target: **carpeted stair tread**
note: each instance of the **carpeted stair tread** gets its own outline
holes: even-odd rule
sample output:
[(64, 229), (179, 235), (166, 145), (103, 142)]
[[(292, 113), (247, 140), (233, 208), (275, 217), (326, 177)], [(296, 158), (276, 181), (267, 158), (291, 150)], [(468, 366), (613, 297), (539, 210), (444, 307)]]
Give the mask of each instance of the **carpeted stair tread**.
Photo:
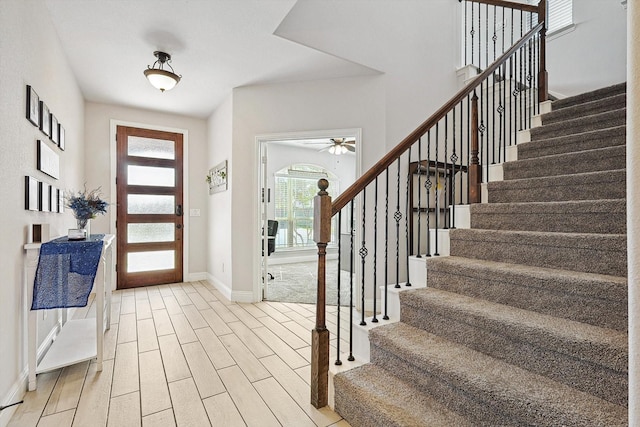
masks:
[(450, 232), (450, 255), (528, 265), (562, 269), (618, 276), (626, 276), (626, 234), (556, 233), (525, 231), (453, 229)]
[(626, 169), (603, 171), (535, 178), (488, 182), (488, 203), (521, 202), (534, 202), (607, 199), (617, 199), (626, 197)]
[(473, 420), (475, 425), (549, 425), (618, 426), (626, 425), (626, 408), (577, 390), (540, 375), (535, 374), (401, 322), (370, 330), (370, 339), (372, 346), (372, 362), (386, 367), (406, 380), (410, 379), (427, 394), (431, 391), (453, 410)]
[(546, 138), (585, 132), (599, 129), (603, 129), (625, 125), (626, 121), (626, 108), (620, 109), (572, 119), (539, 127), (533, 128), (530, 131), (532, 141)]
[(587, 116), (600, 113), (611, 110), (621, 109), (626, 107), (626, 93), (612, 95), (612, 96), (578, 104), (554, 110), (549, 113), (542, 115), (542, 123), (545, 125), (558, 122), (576, 117)]
[(505, 180), (544, 177), (599, 171), (604, 171), (622, 169), (626, 168), (626, 145), (601, 148), (570, 153), (566, 153), (546, 156), (532, 159), (521, 159), (512, 162), (508, 162), (503, 165)]
[(538, 312), (544, 314), (561, 317), (605, 328), (615, 329), (623, 332), (627, 330), (627, 279), (623, 277), (603, 275), (491, 261), (451, 256), (447, 257), (432, 257), (427, 260), (429, 287), (444, 290)]
[(436, 427), (447, 426), (472, 426), (469, 422), (462, 417), (447, 409), (434, 399), (422, 393), (412, 385), (394, 376), (388, 371), (375, 365), (368, 364), (342, 373), (335, 376), (336, 392), (335, 401), (336, 409), (352, 426), (395, 426), (399, 427), (430, 426)]
[[(437, 315), (454, 318), (459, 322), (467, 323), (473, 327), (487, 329), (516, 341), (525, 343), (590, 362), (618, 372), (627, 373), (627, 334), (625, 333), (543, 314), (523, 309), (433, 288), (423, 288), (399, 293), (403, 308), (409, 306), (419, 309), (424, 314), (420, 321), (429, 322), (430, 315)], [(403, 315), (401, 315), (401, 321), (418, 327)], [(485, 342), (479, 345), (487, 346)]]
[(518, 144), (518, 159), (526, 159), (558, 154), (601, 148), (619, 145), (625, 145), (626, 141), (626, 125), (602, 129), (543, 139), (538, 139), (532, 142), (522, 143)]
[(626, 233), (626, 199), (602, 199), (596, 200), (545, 202), (496, 203), (475, 204), (470, 205), (471, 217), (471, 228), (480, 229), (534, 231), (559, 232), (606, 233), (622, 234)]
[(553, 104), (553, 110), (561, 109), (598, 99), (606, 98), (617, 95), (622, 93), (626, 93), (626, 81), (618, 84), (599, 89), (574, 96), (554, 101)]

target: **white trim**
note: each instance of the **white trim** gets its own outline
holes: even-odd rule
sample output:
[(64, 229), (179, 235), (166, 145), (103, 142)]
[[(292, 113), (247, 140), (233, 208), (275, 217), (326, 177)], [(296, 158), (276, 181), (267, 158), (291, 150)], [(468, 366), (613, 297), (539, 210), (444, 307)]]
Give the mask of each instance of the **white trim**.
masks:
[(231, 288), (216, 278), (211, 274), (207, 272), (207, 279), (206, 277), (207, 282), (217, 289), (218, 291), (222, 293), (224, 297), (231, 301), (231, 298), (232, 292)]
[[(135, 122), (131, 122), (114, 119), (110, 119), (110, 153), (111, 159), (110, 184), (111, 198), (117, 197), (116, 177), (117, 169), (117, 146), (116, 142), (117, 130), (117, 126), (135, 127), (140, 128), (168, 132), (179, 133), (183, 135), (183, 223), (183, 258), (182, 262), (183, 270), (183, 280), (190, 277), (189, 269), (190, 227), (190, 216), (185, 213), (189, 213), (189, 159), (189, 131), (185, 129), (153, 125)], [(116, 209), (110, 209), (110, 234), (117, 234), (115, 225), (117, 217)]]
[(195, 273), (192, 273), (188, 276), (187, 281), (191, 282), (202, 281), (206, 281), (208, 278), (208, 273), (206, 272), (199, 272)]
[[(362, 128), (351, 128), (349, 129), (337, 129), (291, 132), (257, 135), (255, 138), (255, 147), (254, 164), (255, 170), (262, 171), (262, 166), (261, 157), (264, 147), (270, 142), (289, 140), (295, 140), (325, 138), (352, 137), (355, 139), (356, 152), (356, 178), (360, 177), (362, 172)], [(253, 194), (255, 195), (254, 216), (254, 240), (252, 248), (260, 248), (260, 242), (262, 241), (261, 230), (263, 222), (260, 213), (262, 208), (261, 193), (261, 183), (262, 177), (260, 173), (257, 173)], [(262, 301), (262, 258), (261, 251), (255, 250), (252, 255), (253, 281), (253, 301)], [(234, 293), (234, 297), (240, 298), (241, 296)], [(356, 276), (359, 277), (359, 270), (356, 270)]]
[(552, 32), (549, 33), (546, 37), (547, 42), (554, 40), (564, 35), (574, 31), (576, 27), (576, 23), (573, 23), (557, 29)]

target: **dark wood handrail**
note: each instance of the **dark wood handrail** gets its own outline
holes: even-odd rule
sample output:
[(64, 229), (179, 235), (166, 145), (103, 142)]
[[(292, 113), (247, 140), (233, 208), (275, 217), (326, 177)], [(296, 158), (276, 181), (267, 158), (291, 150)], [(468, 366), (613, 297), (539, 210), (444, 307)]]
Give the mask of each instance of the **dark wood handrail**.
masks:
[[(538, 13), (538, 6), (534, 5), (519, 3), (503, 0), (466, 0), (464, 1), (486, 4), (495, 6), (508, 8), (525, 11), (525, 12)], [(460, 2), (463, 0), (459, 0)]]
[(391, 150), (380, 160), (342, 193), (333, 201), (331, 209), (331, 216), (336, 215), (347, 203), (353, 199), (368, 185), (379, 175), (383, 172), (429, 130), (433, 127), (442, 119), (459, 103), (468, 95), (473, 91), (500, 66), (504, 63), (519, 49), (537, 33), (541, 31), (545, 28), (545, 23), (543, 19), (541, 22), (528, 32), (516, 43), (478, 76), (476, 77), (416, 129)]

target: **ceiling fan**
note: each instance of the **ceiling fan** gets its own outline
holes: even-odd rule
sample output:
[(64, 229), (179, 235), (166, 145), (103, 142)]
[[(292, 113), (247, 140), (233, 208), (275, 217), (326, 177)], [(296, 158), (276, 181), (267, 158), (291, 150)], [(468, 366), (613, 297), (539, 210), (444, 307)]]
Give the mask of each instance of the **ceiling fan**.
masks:
[(306, 144), (322, 144), (327, 146), (318, 151), (327, 151), (332, 154), (339, 155), (344, 154), (348, 152), (355, 152), (355, 139), (339, 138), (329, 138), (331, 139), (320, 141), (306, 142)]

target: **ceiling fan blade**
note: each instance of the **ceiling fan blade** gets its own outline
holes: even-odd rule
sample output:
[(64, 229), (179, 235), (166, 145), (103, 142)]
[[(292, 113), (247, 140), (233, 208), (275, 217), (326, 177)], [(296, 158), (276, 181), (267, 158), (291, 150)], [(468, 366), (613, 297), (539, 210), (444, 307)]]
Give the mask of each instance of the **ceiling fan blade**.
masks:
[(347, 150), (351, 152), (355, 152), (356, 150), (354, 145), (350, 145), (347, 143), (343, 144), (344, 148), (345, 146)]

